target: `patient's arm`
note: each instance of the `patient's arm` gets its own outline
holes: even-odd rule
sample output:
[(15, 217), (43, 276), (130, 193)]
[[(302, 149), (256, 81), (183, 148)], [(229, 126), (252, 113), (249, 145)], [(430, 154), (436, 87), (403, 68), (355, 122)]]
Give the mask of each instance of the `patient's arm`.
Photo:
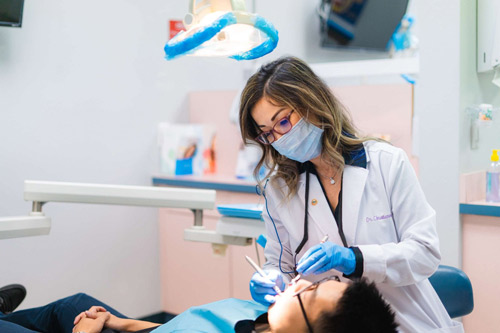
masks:
[[(154, 327), (160, 326), (160, 324), (145, 321), (130, 319), (126, 319), (120, 318), (110, 314), (109, 319), (105, 322), (104, 327), (116, 330), (127, 331), (132, 332)], [(103, 315), (102, 313), (98, 313), (98, 316)]]
[(85, 319), (94, 319), (97, 321), (104, 321), (104, 327), (116, 330), (123, 331), (127, 331), (132, 332), (153, 327), (160, 326), (159, 324), (145, 321), (130, 319), (119, 318), (112, 314), (108, 312), (93, 312), (87, 311), (84, 318), (82, 318), (78, 321)]
[(104, 323), (104, 327), (116, 330), (125, 331), (131, 331), (131, 332), (149, 328), (159, 326), (159, 324), (150, 322), (131, 319), (126, 319), (117, 317), (109, 312), (103, 307), (99, 306), (92, 306), (90, 309), (79, 314), (74, 320), (74, 324), (77, 325), (84, 319), (95, 319), (96, 321), (100, 321)]

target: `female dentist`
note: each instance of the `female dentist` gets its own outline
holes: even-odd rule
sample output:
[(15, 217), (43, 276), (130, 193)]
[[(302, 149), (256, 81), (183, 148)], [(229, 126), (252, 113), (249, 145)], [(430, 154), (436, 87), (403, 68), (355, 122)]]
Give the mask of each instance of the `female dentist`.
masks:
[(250, 282), (250, 290), (254, 300), (267, 305), (273, 303), (276, 296), (275, 285), (281, 289), (299, 274), (312, 282), (328, 276), (342, 275), (344, 279), (366, 278), (374, 282), (395, 311), (401, 332), (463, 332), (462, 325), (451, 320), (428, 279), (440, 262), (439, 243), (435, 226), (435, 212), (427, 202), (413, 169), (405, 153), (400, 149), (383, 142), (359, 136), (347, 112), (323, 81), (302, 60), (292, 57), (283, 57), (261, 67), (248, 81), (241, 95), (240, 108), (240, 125), (244, 142), (255, 142), (261, 146), (263, 154), (256, 168), (256, 174), (263, 164), (274, 172), (264, 190), (266, 205), (263, 213), (267, 234), (267, 243), (265, 249), (267, 279), (255, 273)]

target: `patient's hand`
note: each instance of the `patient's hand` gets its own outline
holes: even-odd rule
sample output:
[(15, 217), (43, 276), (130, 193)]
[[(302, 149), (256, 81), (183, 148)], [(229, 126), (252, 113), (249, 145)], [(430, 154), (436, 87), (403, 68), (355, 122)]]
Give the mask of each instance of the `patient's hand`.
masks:
[(123, 319), (119, 318), (112, 314), (108, 312), (104, 307), (100, 306), (92, 306), (90, 309), (81, 313), (75, 318), (74, 323), (76, 325), (84, 318), (95, 319), (99, 319), (104, 320), (104, 327), (113, 329), (120, 330), (124, 326)]
[[(138, 320), (120, 318), (106, 311), (106, 309), (100, 306), (93, 306), (88, 310), (81, 313), (75, 318), (74, 323), (76, 325), (73, 331), (76, 332), (78, 331), (77, 326), (84, 321), (87, 322), (91, 320), (102, 322), (102, 325), (100, 329), (105, 328), (109, 328), (114, 330), (123, 331), (137, 331), (142, 330), (148, 328), (159, 326), (159, 324), (155, 323)], [(78, 328), (88, 333), (92, 333), (90, 332), (79, 327)]]
[[(115, 330), (124, 330), (125, 325), (125, 320), (122, 318), (117, 317), (114, 315), (108, 312), (105, 313), (109, 315), (108, 316), (104, 325), (107, 329), (108, 328)], [(105, 315), (104, 313), (97, 313), (97, 317)]]
[(86, 317), (94, 319), (98, 318), (97, 317), (97, 312), (105, 312), (107, 311), (104, 307), (100, 306), (92, 306), (89, 310), (82, 312), (74, 319), (74, 325), (77, 325), (82, 318), (86, 318)]
[(80, 331), (88, 333), (99, 333), (103, 330), (105, 322), (109, 319), (110, 313), (108, 312), (101, 312), (97, 315), (97, 319), (93, 319), (85, 317), (79, 319), (78, 324), (74, 325), (73, 332), (78, 332)]

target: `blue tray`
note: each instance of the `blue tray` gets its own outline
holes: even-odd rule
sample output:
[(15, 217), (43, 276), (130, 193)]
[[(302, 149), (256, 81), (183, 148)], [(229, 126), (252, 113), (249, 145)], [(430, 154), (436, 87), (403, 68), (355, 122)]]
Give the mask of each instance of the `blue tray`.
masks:
[(226, 216), (246, 218), (259, 219), (263, 219), (261, 218), (263, 206), (262, 204), (227, 204), (225, 205), (218, 205), (217, 208), (220, 214)]

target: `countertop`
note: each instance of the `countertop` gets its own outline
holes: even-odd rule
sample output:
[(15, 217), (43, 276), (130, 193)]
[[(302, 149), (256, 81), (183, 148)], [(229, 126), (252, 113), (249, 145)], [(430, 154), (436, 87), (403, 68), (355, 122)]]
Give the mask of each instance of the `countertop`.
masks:
[(500, 203), (494, 203), (483, 201), (474, 201), (467, 203), (460, 203), (460, 214), (480, 215), (485, 216), (489, 216), (500, 217)]
[[(246, 193), (256, 193), (256, 182), (246, 180), (242, 180), (230, 175), (216, 175), (218, 174), (199, 176), (172, 176), (159, 174), (153, 176), (152, 180), (154, 186), (172, 186), (219, 190)], [(482, 200), (464, 203), (460, 203), (459, 208), (460, 214), (478, 215), (500, 217), (500, 203), (495, 203), (487, 202)]]

